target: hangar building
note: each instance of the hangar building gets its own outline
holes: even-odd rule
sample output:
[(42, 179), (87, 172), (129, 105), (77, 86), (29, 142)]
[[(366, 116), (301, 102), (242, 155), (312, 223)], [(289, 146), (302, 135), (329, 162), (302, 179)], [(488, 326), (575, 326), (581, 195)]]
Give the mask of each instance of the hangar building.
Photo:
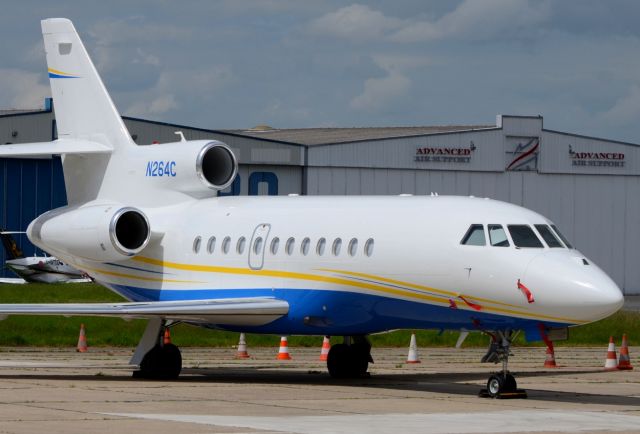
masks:
[[(508, 201), (537, 211), (553, 220), (574, 245), (603, 268), (628, 295), (640, 293), (640, 267), (636, 263), (640, 231), (640, 145), (545, 129), (542, 117), (498, 115), (494, 125), (362, 128), (277, 129), (261, 126), (246, 130), (210, 130), (124, 117), (129, 132), (139, 145), (178, 141), (175, 131), (182, 130), (187, 139), (213, 138), (226, 143), (234, 150), (240, 164), (239, 178), (222, 195), (271, 194), (346, 195), (446, 194), (471, 195)], [(30, 221), (42, 212), (66, 204), (63, 181), (59, 159), (0, 159), (0, 225), (9, 230), (24, 230)], [(51, 101), (47, 99), (44, 110), (0, 110), (0, 143), (48, 141), (57, 137)], [(36, 251), (24, 236), (19, 237), (20, 246), (28, 255)]]

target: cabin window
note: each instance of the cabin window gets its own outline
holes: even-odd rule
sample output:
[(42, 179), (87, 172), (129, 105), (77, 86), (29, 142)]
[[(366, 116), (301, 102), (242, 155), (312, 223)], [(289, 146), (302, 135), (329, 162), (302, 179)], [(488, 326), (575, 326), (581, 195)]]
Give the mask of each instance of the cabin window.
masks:
[(198, 236), (194, 239), (193, 246), (193, 252), (197, 254), (199, 252), (201, 244), (201, 238), (202, 237)]
[(295, 239), (292, 237), (288, 239), (285, 246), (285, 250), (287, 254), (289, 256), (293, 254), (294, 249)]
[(257, 237), (254, 242), (253, 249), (254, 254), (259, 255), (262, 253), (262, 248), (264, 243), (262, 237)]
[(508, 225), (508, 229), (515, 246), (517, 247), (532, 248), (544, 248), (543, 244), (535, 234), (531, 227), (527, 225)]
[(301, 244), (300, 252), (305, 256), (309, 253), (310, 243), (310, 239), (308, 238), (304, 238)]
[(568, 240), (559, 230), (556, 225), (551, 225), (551, 226), (555, 232), (560, 238), (563, 242), (567, 248), (572, 249), (574, 248), (570, 242)]
[(222, 251), (225, 255), (226, 254), (228, 253), (230, 248), (231, 240), (229, 236), (227, 236), (223, 239), (222, 246)]
[(358, 246), (358, 240), (355, 238), (354, 238), (350, 240), (348, 247), (348, 252), (351, 257), (352, 255), (352, 257), (356, 255)]
[(278, 251), (280, 241), (278, 237), (274, 237), (271, 242), (270, 249), (271, 254), (276, 255)]
[(366, 241), (364, 249), (365, 254), (367, 257), (371, 257), (373, 253), (374, 242), (375, 241), (371, 238)]
[(560, 241), (553, 232), (548, 225), (538, 224), (539, 225), (534, 225), (538, 232), (546, 243), (550, 248), (562, 248), (563, 246)]
[(341, 250), (342, 242), (341, 238), (336, 238), (333, 243), (332, 246), (332, 253), (334, 256), (338, 256), (339, 255)]
[(213, 236), (209, 238), (207, 245), (207, 251), (210, 255), (211, 254), (215, 251), (216, 238), (217, 237)]
[(243, 254), (245, 250), (246, 242), (246, 238), (244, 237), (240, 237), (238, 240), (236, 248), (237, 253), (239, 254)]
[(510, 246), (506, 233), (501, 225), (497, 224), (489, 224), (488, 227), (489, 237), (491, 246), (502, 247), (506, 247)]
[(481, 224), (472, 224), (463, 238), (461, 244), (465, 245), (480, 246), (485, 246), (486, 244), (484, 229), (484, 226)]
[(320, 238), (317, 243), (316, 250), (317, 255), (322, 256), (323, 256), (325, 251), (326, 245), (326, 239), (324, 238)]

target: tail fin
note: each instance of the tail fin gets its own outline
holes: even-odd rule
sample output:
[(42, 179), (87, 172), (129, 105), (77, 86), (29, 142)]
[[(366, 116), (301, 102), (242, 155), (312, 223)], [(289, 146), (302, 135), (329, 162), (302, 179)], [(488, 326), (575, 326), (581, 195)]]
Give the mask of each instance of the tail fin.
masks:
[(119, 148), (136, 146), (126, 128), (71, 21), (63, 18), (53, 18), (41, 21), (49, 75), (59, 138), (88, 140), (110, 146), (116, 153)]
[(11, 235), (6, 233), (0, 228), (0, 238), (6, 252), (8, 261), (9, 260), (23, 258), (24, 256), (21, 250), (17, 246), (15, 241)]

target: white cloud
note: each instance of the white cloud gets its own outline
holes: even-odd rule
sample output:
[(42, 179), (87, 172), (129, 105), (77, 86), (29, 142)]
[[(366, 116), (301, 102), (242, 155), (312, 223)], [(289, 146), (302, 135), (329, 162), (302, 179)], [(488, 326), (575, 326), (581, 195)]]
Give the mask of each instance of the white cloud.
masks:
[(373, 78), (365, 80), (363, 93), (351, 100), (350, 107), (357, 110), (375, 111), (382, 108), (406, 95), (411, 85), (411, 81), (403, 75), (397, 72), (391, 72), (388, 76), (381, 78)]
[(173, 94), (163, 94), (165, 95), (160, 95), (147, 102), (141, 101), (135, 103), (127, 109), (126, 113), (131, 116), (137, 117), (141, 117), (153, 115), (161, 115), (179, 107), (179, 106)]
[(9, 101), (12, 108), (24, 109), (41, 108), (43, 107), (45, 97), (49, 97), (51, 93), (48, 83), (44, 84), (40, 81), (44, 76), (44, 74), (34, 73), (16, 69), (10, 69), (0, 68), (0, 100)]
[(482, 1), (466, 0), (453, 11), (436, 20), (430, 21), (420, 21), (409, 23), (390, 37), (395, 42), (414, 42), (435, 40), (448, 38), (482, 40), (497, 38), (519, 38), (529, 36), (528, 32), (535, 31), (537, 25), (542, 23), (551, 17), (550, 6), (547, 1), (531, 3), (527, 0), (486, 0)]
[(388, 16), (365, 5), (355, 4), (327, 14), (311, 22), (310, 29), (312, 33), (359, 41), (368, 41), (374, 39), (386, 39), (401, 43), (409, 43), (447, 39), (468, 39), (475, 40), (525, 38), (537, 33), (537, 26), (551, 18), (551, 9), (548, 1), (534, 2), (527, 0), (465, 0), (453, 11), (433, 20), (402, 19)]
[(383, 36), (388, 30), (397, 28), (401, 25), (402, 21), (396, 18), (386, 16), (382, 13), (372, 9), (365, 5), (355, 4), (327, 14), (311, 22), (310, 27), (311, 32), (313, 33), (360, 41), (365, 41)]
[(600, 118), (610, 125), (615, 126), (620, 126), (638, 122), (640, 119), (640, 86), (634, 84), (626, 95), (617, 100), (613, 107), (600, 115)]

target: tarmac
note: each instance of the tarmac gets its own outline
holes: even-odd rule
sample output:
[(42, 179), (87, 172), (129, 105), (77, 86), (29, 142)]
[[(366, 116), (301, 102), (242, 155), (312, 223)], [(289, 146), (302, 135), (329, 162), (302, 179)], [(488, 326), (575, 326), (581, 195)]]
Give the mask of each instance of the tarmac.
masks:
[(277, 348), (252, 348), (249, 341), (250, 359), (234, 360), (234, 348), (211, 349), (183, 348), (184, 367), (182, 376), (176, 381), (150, 381), (130, 378), (133, 367), (127, 364), (133, 350), (118, 348), (90, 348), (88, 353), (77, 353), (72, 349), (0, 348), (0, 433), (72, 433), (76, 432), (109, 433), (127, 432), (146, 433), (182, 432), (195, 433), (437, 433), (640, 432), (640, 347), (630, 347), (631, 361), (636, 370), (603, 372), (607, 343), (600, 348), (556, 348), (557, 369), (543, 368), (545, 348), (513, 348), (510, 364), (520, 387), (528, 391), (528, 399), (502, 400), (478, 397), (478, 391), (485, 385), (490, 372), (498, 369), (496, 365), (479, 363), (483, 349), (419, 348), (420, 364), (406, 364), (407, 349), (374, 348), (369, 378), (338, 381), (328, 376), (324, 362), (319, 361), (320, 348), (290, 348), (293, 361), (276, 361)]

